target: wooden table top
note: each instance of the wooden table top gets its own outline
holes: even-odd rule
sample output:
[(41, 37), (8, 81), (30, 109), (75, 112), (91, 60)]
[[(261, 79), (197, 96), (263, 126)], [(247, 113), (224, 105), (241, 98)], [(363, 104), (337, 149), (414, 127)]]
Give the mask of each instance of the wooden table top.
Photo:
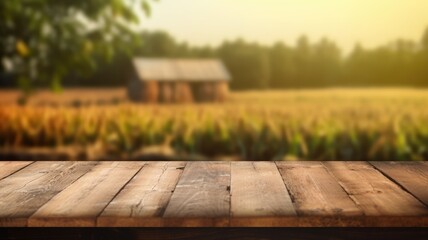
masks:
[(159, 227), (200, 227), (216, 226), (220, 227), (261, 226), (267, 227), (342, 226), (428, 226), (428, 162), (237, 162), (88, 162), (54, 161), (21, 162), (1, 161), (0, 166), (0, 226), (46, 226)]

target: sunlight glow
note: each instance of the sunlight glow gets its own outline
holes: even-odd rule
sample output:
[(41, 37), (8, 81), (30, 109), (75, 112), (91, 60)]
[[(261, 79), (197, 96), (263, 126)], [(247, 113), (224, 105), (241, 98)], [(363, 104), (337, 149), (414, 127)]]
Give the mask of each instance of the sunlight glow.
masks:
[(208, 44), (217, 45), (225, 39), (234, 39), (240, 37), (253, 41), (270, 44), (279, 40), (293, 45), (297, 38), (303, 34), (316, 41), (322, 37), (327, 37), (334, 40), (346, 50), (350, 50), (356, 42), (361, 42), (364, 46), (373, 47), (386, 43), (394, 39), (401, 38), (419, 41), (423, 31), (428, 25), (428, 0), (413, 0), (407, 1), (395, 0), (260, 0), (163, 0), (153, 4), (153, 14), (151, 18), (142, 21), (141, 27), (145, 29), (161, 29), (169, 32), (181, 40), (200, 45)]

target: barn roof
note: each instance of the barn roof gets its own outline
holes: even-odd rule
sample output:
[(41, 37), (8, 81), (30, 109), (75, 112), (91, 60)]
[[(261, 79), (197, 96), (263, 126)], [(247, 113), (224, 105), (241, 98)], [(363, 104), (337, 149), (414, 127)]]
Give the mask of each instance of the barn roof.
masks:
[(134, 58), (133, 64), (141, 81), (151, 80), (164, 81), (175, 81), (179, 80), (192, 81), (213, 81), (230, 80), (231, 78), (226, 68), (220, 60), (212, 59), (177, 59), (155, 58)]

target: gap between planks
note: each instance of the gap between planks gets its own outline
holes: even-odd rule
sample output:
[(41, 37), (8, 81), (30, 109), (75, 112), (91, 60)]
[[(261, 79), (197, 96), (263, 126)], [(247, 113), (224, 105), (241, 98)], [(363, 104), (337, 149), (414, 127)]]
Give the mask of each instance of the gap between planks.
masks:
[(428, 216), (428, 209), (422, 203), (398, 185), (389, 179), (367, 162), (322, 162), (354, 201), (363, 211), (366, 216)]
[(0, 226), (26, 226), (29, 216), (35, 212), (53, 197), (82, 176), (98, 163), (94, 162), (86, 162), (82, 163), (72, 162), (42, 162), (36, 162), (0, 181)]
[(28, 226), (74, 226), (78, 227), (85, 226), (96, 226), (96, 219), (100, 213), (126, 183), (135, 176), (135, 175), (143, 166), (145, 162), (103, 162), (95, 166), (86, 174), (70, 185), (51, 199), (40, 208), (28, 219)]
[(29, 161), (9, 161), (3, 162), (5, 161), (0, 161), (0, 180), (6, 178), (11, 175), (34, 163), (35, 162)]
[(426, 206), (428, 207), (428, 166), (427, 162), (375, 162), (373, 161), (369, 163), (386, 177), (417, 199)]
[(170, 200), (170, 198), (176, 187), (178, 180), (183, 172), (183, 168), (186, 166), (186, 162), (149, 162), (134, 176), (132, 180), (125, 185), (121, 192), (117, 194), (101, 213), (97, 220), (97, 226), (107, 227), (112, 226), (138, 226), (142, 227), (147, 226), (162, 226), (161, 218)]
[[(134, 191), (127, 189), (134, 187), (145, 193), (146, 189), (143, 171), (149, 171), (160, 178), (150, 179), (155, 182), (162, 178), (164, 172), (158, 175), (161, 163), (154, 162), (151, 171), (146, 164), (140, 162), (139, 169), (132, 174), (125, 170), (127, 177), (121, 178), (121, 174), (114, 175), (123, 180), (119, 183), (109, 180), (116, 186), (113, 190), (106, 188), (110, 184), (102, 183), (108, 180), (102, 170), (97, 171), (102, 174), (101, 184), (110, 192), (107, 197), (103, 197), (102, 206), (96, 206), (98, 212), (87, 218), (71, 220), (66, 216), (51, 215), (43, 216), (43, 209), (47, 205), (54, 209), (52, 202), (59, 201), (54, 199), (82, 179), (97, 179), (97, 174), (87, 177), (98, 166), (91, 166), (90, 170), (77, 177), (71, 184), (55, 196), (47, 203), (37, 210), (42, 217), (36, 214), (29, 220), (31, 226), (49, 226), (52, 219), (60, 220), (59, 226), (67, 225), (78, 226), (82, 225), (97, 226), (131, 226), (332, 226), (413, 226), (428, 226), (426, 206), (422, 209), (418, 200), (398, 186), (403, 184), (403, 180), (391, 181), (385, 173), (365, 162), (331, 162), (325, 163), (313, 162), (188, 162), (183, 171), (181, 166), (171, 168), (168, 176), (163, 181), (175, 184), (172, 191), (170, 185), (160, 194), (165, 197), (152, 215), (136, 214), (128, 218), (129, 222), (121, 222), (123, 216), (115, 219), (113, 214), (107, 214), (113, 207), (122, 201)], [(389, 196), (398, 199), (400, 203), (411, 207), (408, 217), (398, 216), (404, 212), (397, 208), (377, 206), (375, 212), (367, 202), (376, 204), (376, 198), (387, 199)], [(40, 162), (24, 166), (11, 174), (0, 183), (9, 178), (16, 178), (26, 172), (30, 182), (29, 169), (35, 164), (40, 167)], [(367, 179), (371, 179), (376, 186), (385, 186), (385, 192), (367, 191)], [(300, 184), (311, 189), (309, 194), (299, 191)], [(336, 206), (330, 204), (335, 198), (345, 202)], [(90, 202), (97, 198), (80, 194)], [(198, 200), (207, 201), (213, 203), (207, 205), (201, 204)], [(358, 205), (353, 207), (348, 198), (352, 199)], [(417, 180), (406, 178), (404, 183)], [(31, 190), (36, 184), (26, 186)], [(153, 196), (154, 202), (158, 201), (157, 197)], [(324, 179), (320, 183), (316, 179)], [(172, 194), (166, 194), (171, 189)], [(264, 191), (273, 194), (263, 194)], [(426, 194), (425, 190), (419, 194)], [(215, 212), (220, 209), (221, 214)], [(107, 165), (112, 163), (99, 163)], [(332, 186), (333, 190), (326, 188)], [(135, 171), (131, 166), (131, 172)], [(294, 197), (294, 203), (290, 200)]]

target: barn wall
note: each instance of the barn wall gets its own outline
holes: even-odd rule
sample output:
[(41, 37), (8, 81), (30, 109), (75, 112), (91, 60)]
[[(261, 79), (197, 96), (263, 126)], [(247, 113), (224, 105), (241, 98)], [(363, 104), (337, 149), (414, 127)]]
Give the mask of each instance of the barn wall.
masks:
[(201, 84), (201, 90), (203, 98), (202, 99), (203, 102), (212, 102), (214, 99), (214, 89), (215, 83), (211, 82), (205, 82)]
[(159, 102), (166, 103), (170, 103), (174, 101), (174, 83), (170, 82), (159, 82), (160, 95), (159, 96)]
[(215, 88), (214, 82), (192, 82), (191, 85), (191, 90), (192, 90), (195, 101), (200, 102), (209, 102), (214, 100), (214, 90), (215, 92), (214, 86)]
[(142, 100), (145, 102), (151, 103), (155, 103), (158, 102), (159, 98), (159, 83), (156, 81), (145, 81), (142, 89), (143, 95)]
[(151, 103), (155, 103), (159, 102), (164, 103), (174, 103), (172, 102), (180, 103), (201, 102), (222, 102), (226, 100), (229, 94), (229, 87), (227, 81), (215, 82), (178, 82), (180, 81), (171, 82), (146, 81), (142, 82), (136, 77), (130, 80), (128, 84), (128, 95), (131, 100), (135, 101)]
[(192, 88), (194, 96), (197, 102), (222, 102), (226, 100), (228, 96), (229, 92), (229, 89), (228, 82), (224, 81), (219, 81), (217, 82), (204, 82), (192, 83)]
[(220, 81), (222, 82), (216, 82), (214, 86), (214, 101), (219, 102), (223, 102), (227, 100), (229, 93), (229, 87), (228, 82), (224, 81)]
[(203, 97), (203, 95), (200, 89), (200, 83), (199, 83), (191, 82), (193, 83), (189, 83), (192, 93), (193, 97), (193, 100), (196, 102), (201, 102)]
[(188, 82), (177, 82), (175, 83), (174, 92), (174, 102), (181, 103), (186, 103), (193, 102), (193, 97), (190, 85)]

